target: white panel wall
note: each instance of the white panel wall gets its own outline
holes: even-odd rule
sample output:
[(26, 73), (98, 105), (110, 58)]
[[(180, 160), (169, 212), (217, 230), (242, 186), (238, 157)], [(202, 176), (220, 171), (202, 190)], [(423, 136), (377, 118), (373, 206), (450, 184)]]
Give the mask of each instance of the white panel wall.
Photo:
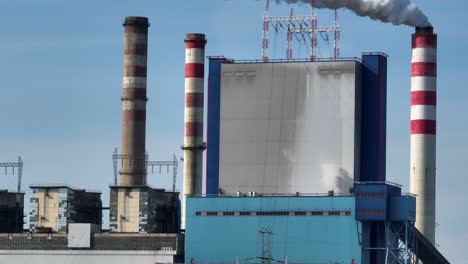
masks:
[(0, 250), (0, 263), (29, 264), (73, 264), (77, 263), (94, 264), (102, 264), (106, 263), (117, 264), (131, 264), (135, 263), (142, 264), (160, 264), (173, 263), (173, 255), (175, 255), (175, 251), (122, 251), (82, 250)]
[(91, 247), (91, 224), (83, 223), (70, 223), (68, 226), (68, 235), (67, 233), (68, 247), (71, 248), (87, 248)]
[(221, 81), (220, 166), (220, 174), (219, 187), (228, 193), (255, 191), (259, 193), (324, 193), (332, 189), (336, 192), (347, 192), (358, 169), (359, 137), (358, 130), (359, 114), (357, 116), (356, 96), (360, 96), (360, 71), (359, 64), (353, 61), (347, 62), (224, 64), (223, 63)]

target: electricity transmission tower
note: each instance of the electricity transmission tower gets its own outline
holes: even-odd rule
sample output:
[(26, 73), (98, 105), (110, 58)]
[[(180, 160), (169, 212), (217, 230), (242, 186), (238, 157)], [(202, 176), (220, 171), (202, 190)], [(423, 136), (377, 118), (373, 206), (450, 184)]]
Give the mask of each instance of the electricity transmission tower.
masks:
[(335, 59), (340, 59), (340, 44), (341, 28), (340, 28), (338, 11), (334, 9), (334, 24), (331, 26), (318, 26), (318, 21), (316, 4), (316, 0), (312, 0), (311, 5), (311, 16), (294, 16), (292, 7), (289, 16), (270, 16), (270, 1), (266, 0), (266, 4), (264, 12), (262, 34), (262, 58), (265, 62), (269, 61), (270, 28), (272, 28), (276, 34), (282, 31), (286, 31), (286, 37), (287, 41), (286, 46), (286, 60), (293, 60), (293, 44), (294, 38), (299, 42), (308, 43), (310, 51), (310, 60), (314, 62), (317, 58), (318, 42), (318, 34), (328, 43), (332, 37), (333, 39), (333, 53), (332, 57)]
[[(161, 173), (163, 168), (166, 168), (168, 174), (172, 167), (172, 192), (175, 192), (176, 186), (176, 181), (178, 166), (178, 159), (174, 154), (172, 160), (162, 161), (148, 161), (148, 155), (146, 152), (145, 157), (145, 163), (146, 173), (148, 173), (148, 167), (151, 167), (151, 171), (152, 175), (157, 169), (157, 172)], [(118, 184), (118, 171), (119, 165), (121, 166), (124, 162), (128, 162), (134, 159), (130, 157), (126, 157), (129, 155), (122, 155), (118, 153), (117, 147), (114, 151), (112, 156), (113, 160), (114, 184), (116, 187)]]
[(271, 264), (273, 260), (274, 261), (272, 256), (271, 249), (271, 238), (272, 232), (271, 228), (267, 227), (262, 227), (258, 232), (260, 237), (259, 242), (260, 242), (259, 249), (259, 256), (257, 257), (260, 261), (261, 264)]
[(6, 175), (13, 174), (14, 176), (15, 172), (15, 168), (16, 169), (17, 179), (17, 193), (20, 193), (21, 191), (22, 172), (23, 170), (23, 162), (20, 156), (18, 158), (18, 162), (0, 162), (0, 168), (3, 168), (4, 170), (4, 174)]

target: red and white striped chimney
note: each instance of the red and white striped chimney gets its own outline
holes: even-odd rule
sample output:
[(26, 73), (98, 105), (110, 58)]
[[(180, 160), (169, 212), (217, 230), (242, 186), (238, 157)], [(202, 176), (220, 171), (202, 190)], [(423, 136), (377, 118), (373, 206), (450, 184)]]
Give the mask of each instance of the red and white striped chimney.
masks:
[(147, 75), (147, 55), (148, 29), (149, 25), (148, 18), (144, 17), (126, 17), (123, 26), (125, 27), (124, 38), (124, 68), (122, 106), (123, 117), (122, 134), (122, 165), (120, 173), (121, 177), (121, 186), (139, 186), (146, 185), (145, 143), (146, 123), (146, 103), (147, 99), (146, 95)]
[(207, 41), (204, 34), (195, 34), (191, 33), (186, 35), (185, 42), (186, 45), (185, 52), (185, 115), (184, 144), (182, 148), (184, 151), (184, 183), (183, 188), (182, 215), (181, 228), (185, 230), (186, 202), (186, 196), (197, 195), (202, 194), (202, 154), (205, 148), (205, 144), (203, 140), (204, 99), (204, 70), (205, 46)]
[(426, 238), (434, 244), (435, 242), (435, 208), (436, 186), (436, 100), (437, 52), (437, 35), (433, 33), (433, 27), (417, 27), (415, 32), (412, 36), (411, 97), (411, 118), (410, 187), (411, 193), (416, 194), (417, 207), (416, 208), (416, 226)]

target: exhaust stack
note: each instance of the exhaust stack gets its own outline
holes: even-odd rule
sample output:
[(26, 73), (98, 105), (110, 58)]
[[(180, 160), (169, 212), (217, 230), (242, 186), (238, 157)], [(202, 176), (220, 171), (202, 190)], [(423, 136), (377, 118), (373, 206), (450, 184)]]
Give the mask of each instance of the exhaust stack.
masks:
[(185, 230), (186, 202), (186, 196), (197, 195), (202, 194), (202, 154), (205, 148), (205, 144), (203, 140), (204, 95), (204, 68), (205, 46), (207, 41), (204, 34), (195, 34), (191, 33), (186, 35), (185, 42), (185, 110), (184, 145), (181, 147), (184, 151), (184, 177), (182, 209), (182, 215), (181, 228)]
[(124, 68), (122, 106), (123, 117), (122, 132), (122, 165), (120, 173), (121, 177), (121, 186), (142, 186), (146, 185), (146, 165), (145, 144), (146, 122), (146, 106), (147, 98), (146, 94), (147, 76), (147, 53), (148, 31), (149, 23), (147, 17), (126, 17), (123, 25), (125, 29), (124, 36)]
[(428, 240), (435, 244), (435, 208), (436, 186), (436, 106), (437, 48), (437, 35), (433, 33), (433, 27), (416, 27), (415, 33), (412, 35), (411, 96), (411, 136), (410, 167), (410, 192), (417, 195), (416, 226)]

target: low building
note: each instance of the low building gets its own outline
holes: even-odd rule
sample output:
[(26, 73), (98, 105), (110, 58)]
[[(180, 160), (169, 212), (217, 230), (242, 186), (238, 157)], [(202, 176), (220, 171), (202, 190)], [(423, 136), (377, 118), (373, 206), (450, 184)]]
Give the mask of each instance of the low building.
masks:
[(137, 263), (141, 264), (168, 263), (178, 263), (183, 262), (184, 239), (182, 234), (150, 234), (106, 233), (94, 233), (91, 224), (69, 224), (68, 233), (50, 233), (46, 234), (38, 233), (6, 234), (0, 234), (0, 263), (5, 263), (28, 264), (32, 261), (37, 264), (52, 264), (75, 263), (98, 264), (107, 263), (118, 264)]
[(6, 190), (0, 190), (0, 233), (13, 233), (22, 232), (23, 229), (24, 217), (23, 211), (24, 207), (24, 193), (10, 192)]
[(414, 226), (416, 205), (414, 196), (401, 194), (401, 186), (386, 182), (364, 182), (354, 184), (353, 194), (342, 196), (336, 195), (332, 192), (322, 195), (307, 196), (299, 193), (289, 196), (270, 196), (252, 192), (248, 195), (228, 196), (187, 197), (185, 263), (271, 263), (275, 262), (290, 263), (356, 263), (367, 264), (384, 263), (387, 258), (391, 263), (400, 263), (402, 255), (411, 264), (418, 258), (425, 263), (448, 263), (436, 248), (427, 241)]
[(234, 263), (238, 260), (242, 263), (249, 258), (254, 263), (259, 263), (263, 259), (269, 259), (273, 261), (297, 263), (353, 263), (361, 263), (360, 233), (363, 226), (355, 219), (354, 214), (355, 201), (353, 196), (323, 196), (319, 197), (305, 196), (260, 197), (242, 196), (240, 197), (193, 197), (187, 199), (187, 214), (185, 262), (195, 261), (195, 263)]
[(111, 232), (151, 233), (177, 233), (180, 228), (180, 201), (178, 192), (167, 192), (163, 189), (152, 188), (148, 186), (131, 186), (110, 186), (110, 215), (109, 226)]
[(45, 186), (31, 185), (30, 210), (30, 230), (36, 232), (66, 232), (69, 223), (87, 223), (92, 224), (96, 230), (100, 230), (102, 223), (102, 208), (101, 193), (72, 188), (64, 185), (49, 185)]

